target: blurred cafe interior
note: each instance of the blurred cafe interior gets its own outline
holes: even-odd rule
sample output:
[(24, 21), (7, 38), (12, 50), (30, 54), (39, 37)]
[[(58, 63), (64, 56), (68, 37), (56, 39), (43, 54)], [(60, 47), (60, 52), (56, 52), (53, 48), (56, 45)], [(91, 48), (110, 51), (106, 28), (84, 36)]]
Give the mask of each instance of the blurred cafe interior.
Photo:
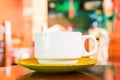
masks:
[[(120, 27), (120, 0), (6, 0), (0, 0), (0, 67), (11, 66), (12, 66), (16, 65), (15, 61), (21, 59), (30, 58), (34, 58), (34, 33), (39, 32), (50, 31), (48, 32), (67, 31), (76, 32), (80, 32), (84, 35), (88, 34), (91, 35), (95, 36), (97, 41), (98, 41), (98, 50), (96, 55), (90, 57), (96, 59), (100, 62), (99, 65), (106, 65), (110, 62), (116, 62), (113, 64), (117, 69), (119, 66), (119, 70), (117, 73), (116, 71), (117, 77), (113, 79), (103, 79), (106, 80), (118, 80), (120, 79), (119, 75), (120, 75)], [(91, 42), (87, 41), (85, 46), (87, 50), (92, 50), (92, 46)], [(113, 74), (109, 69), (108, 74), (109, 76)], [(7, 79), (10, 80), (17, 80), (15, 79)], [(0, 75), (1, 77), (1, 72)]]

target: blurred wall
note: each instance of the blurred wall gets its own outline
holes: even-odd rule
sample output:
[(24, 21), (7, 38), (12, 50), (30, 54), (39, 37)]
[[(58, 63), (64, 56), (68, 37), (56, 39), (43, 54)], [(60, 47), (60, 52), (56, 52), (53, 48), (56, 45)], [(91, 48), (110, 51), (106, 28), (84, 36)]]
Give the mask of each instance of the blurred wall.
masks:
[(22, 28), (23, 30), (23, 21), (22, 6), (22, 0), (0, 0), (0, 24), (6, 20), (10, 20), (12, 23), (12, 35), (17, 37), (18, 35), (18, 37), (22, 35), (22, 30), (23, 32)]

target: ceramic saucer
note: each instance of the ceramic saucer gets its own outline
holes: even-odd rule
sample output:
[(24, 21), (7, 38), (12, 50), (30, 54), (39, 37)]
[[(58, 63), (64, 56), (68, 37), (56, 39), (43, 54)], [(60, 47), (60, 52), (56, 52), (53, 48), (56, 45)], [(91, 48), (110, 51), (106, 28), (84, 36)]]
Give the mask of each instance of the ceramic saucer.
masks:
[(21, 59), (16, 61), (16, 64), (23, 66), (29, 69), (34, 70), (38, 72), (51, 73), (55, 73), (70, 72), (77, 71), (83, 68), (84, 68), (95, 65), (97, 62), (97, 60), (88, 58), (80, 58), (78, 59), (78, 63), (74, 64), (43, 64), (39, 62), (39, 59), (35, 58), (30, 58), (26, 59)]

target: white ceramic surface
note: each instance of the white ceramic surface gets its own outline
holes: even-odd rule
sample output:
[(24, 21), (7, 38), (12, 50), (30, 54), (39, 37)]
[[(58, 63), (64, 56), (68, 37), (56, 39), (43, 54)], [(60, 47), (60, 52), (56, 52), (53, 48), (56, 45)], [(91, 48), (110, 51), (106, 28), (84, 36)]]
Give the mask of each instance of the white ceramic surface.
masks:
[[(95, 37), (88, 35), (81, 36), (83, 35), (79, 32), (39, 32), (41, 33), (36, 33), (35, 36), (35, 57), (38, 58), (52, 58), (50, 59), (58, 58), (63, 59), (76, 58), (80, 58), (82, 56), (89, 56), (95, 54), (95, 53), (97, 50), (97, 42), (95, 38)], [(84, 44), (87, 39), (91, 39), (94, 42), (95, 46), (93, 51), (89, 52), (86, 51), (84, 47)], [(48, 61), (44, 63), (49, 63), (49, 61)]]

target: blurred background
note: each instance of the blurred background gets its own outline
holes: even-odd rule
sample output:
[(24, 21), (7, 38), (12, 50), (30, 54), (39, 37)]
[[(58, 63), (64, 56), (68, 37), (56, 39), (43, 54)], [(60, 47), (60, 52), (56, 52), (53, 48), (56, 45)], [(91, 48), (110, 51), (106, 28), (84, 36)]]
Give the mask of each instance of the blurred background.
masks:
[[(18, 59), (25, 58), (34, 57), (34, 33), (36, 32), (40, 32), (45, 31), (46, 28), (50, 30), (51, 31), (74, 31), (81, 32), (84, 34), (89, 34), (89, 30), (97, 26), (98, 28), (102, 28), (108, 31), (109, 36), (110, 40), (108, 51), (109, 53), (109, 60), (118, 60), (118, 59), (120, 55), (120, 26), (120, 1), (118, 0), (6, 0), (0, 0), (0, 43), (1, 67), (6, 59), (9, 61), (9, 57), (12, 61), (12, 62), (6, 62), (14, 65), (14, 61)], [(5, 39), (5, 37), (7, 33), (7, 37)], [(7, 41), (8, 36), (10, 37)], [(5, 28), (7, 26), (10, 28)]]

